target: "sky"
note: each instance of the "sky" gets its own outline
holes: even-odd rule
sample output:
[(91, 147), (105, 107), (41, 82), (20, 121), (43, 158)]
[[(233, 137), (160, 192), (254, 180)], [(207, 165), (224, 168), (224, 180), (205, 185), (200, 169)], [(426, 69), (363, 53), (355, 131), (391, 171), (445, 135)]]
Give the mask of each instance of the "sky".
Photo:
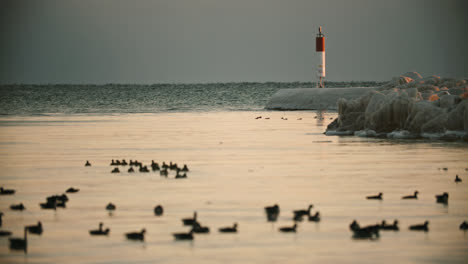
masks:
[(384, 81), (409, 71), (416, 71), (425, 76), (435, 74), (443, 77), (468, 78), (468, 0), (224, 0), (115, 0), (41, 1), (1, 0), (0, 5), (0, 83), (96, 83), (198, 83), (215, 82), (316, 81), (317, 56), (315, 52), (315, 39), (319, 26), (323, 27), (326, 38), (327, 81)]

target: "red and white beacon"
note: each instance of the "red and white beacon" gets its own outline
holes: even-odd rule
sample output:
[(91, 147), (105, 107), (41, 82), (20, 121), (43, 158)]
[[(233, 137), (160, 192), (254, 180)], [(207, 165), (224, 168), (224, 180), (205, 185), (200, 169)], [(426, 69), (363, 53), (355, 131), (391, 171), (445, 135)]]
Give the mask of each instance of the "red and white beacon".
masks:
[(318, 67), (317, 76), (319, 79), (318, 88), (323, 88), (324, 87), (323, 80), (326, 75), (325, 64), (325, 37), (323, 33), (322, 35), (322, 28), (320, 25), (319, 29), (319, 33), (317, 34), (316, 41), (316, 52), (318, 56)]

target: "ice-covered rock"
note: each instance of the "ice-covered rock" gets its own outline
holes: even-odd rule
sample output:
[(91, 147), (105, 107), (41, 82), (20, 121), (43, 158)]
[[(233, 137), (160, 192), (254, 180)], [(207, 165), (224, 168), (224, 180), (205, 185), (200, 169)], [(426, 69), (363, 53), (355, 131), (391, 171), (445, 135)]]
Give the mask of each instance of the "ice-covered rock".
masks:
[[(430, 139), (455, 140), (468, 139), (468, 99), (464, 95), (466, 80), (459, 80), (434, 76), (423, 78), (417, 73), (407, 73), (394, 78), (374, 91), (369, 92), (362, 96), (351, 100), (342, 99), (338, 100), (338, 117), (327, 129), (327, 135), (337, 132), (354, 131), (355, 136), (377, 137), (385, 134), (390, 138), (418, 138), (422, 137)], [(452, 95), (450, 91), (457, 91)]]

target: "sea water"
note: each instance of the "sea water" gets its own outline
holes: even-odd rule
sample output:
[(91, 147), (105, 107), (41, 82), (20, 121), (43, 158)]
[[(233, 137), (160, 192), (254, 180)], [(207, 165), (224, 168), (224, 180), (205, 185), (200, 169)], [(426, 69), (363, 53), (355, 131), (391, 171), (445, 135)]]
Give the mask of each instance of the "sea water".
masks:
[[(323, 134), (327, 125), (337, 114), (333, 112), (300, 111), (288, 112), (262, 111), (259, 103), (247, 103), (241, 100), (238, 106), (226, 109), (219, 107), (178, 111), (158, 111), (138, 113), (120, 113), (116, 111), (92, 111), (80, 113), (59, 102), (64, 111), (52, 111), (39, 100), (45, 111), (33, 115), (22, 108), (9, 107), (11, 113), (0, 118), (0, 172), (1, 186), (17, 190), (14, 196), (0, 196), (0, 210), (4, 213), (2, 230), (11, 230), (14, 237), (23, 237), (23, 226), (42, 222), (44, 229), (42, 236), (28, 234), (28, 253), (9, 250), (7, 237), (0, 237), (0, 263), (9, 263), (312, 263), (465, 263), (468, 258), (468, 235), (458, 228), (461, 222), (468, 219), (468, 148), (467, 143), (327, 136)], [(122, 173), (112, 174), (111, 159), (138, 160), (150, 165), (151, 160), (188, 164), (188, 179), (174, 179), (174, 171), (166, 179), (156, 172), (128, 174), (128, 166), (120, 168)], [(354, 240), (348, 225), (355, 219), (362, 225), (376, 224), (384, 219), (388, 222), (399, 219), (400, 232), (382, 231), (378, 240)], [(196, 234), (193, 242), (173, 241), (172, 232), (189, 232), (188, 227), (182, 225), (181, 219), (191, 217), (195, 210), (198, 214), (198, 220), (210, 229), (210, 234)], [(323, 219), (318, 223), (301, 221), (295, 234), (280, 233), (277, 228), (292, 225), (292, 210), (305, 209), (313, 203), (312, 214), (319, 210)], [(80, 188), (78, 193), (70, 194), (66, 209), (42, 210), (39, 205), (50, 195), (63, 193), (69, 187)], [(278, 203), (282, 212), (276, 223), (267, 222), (263, 208)], [(147, 229), (144, 242), (127, 241), (124, 233)], [(99, 221), (111, 230), (107, 237), (91, 237), (87, 231), (98, 228)], [(409, 231), (408, 225), (423, 223), (430, 221), (428, 233)], [(238, 225), (238, 234), (221, 234), (216, 230), (220, 227), (231, 226), (236, 221)], [(436, 204), (434, 195), (449, 192), (449, 205)], [(11, 211), (8, 206), (22, 202), (27, 207), (24, 212)], [(416, 190), (420, 192), (418, 200), (401, 200), (401, 196), (412, 194)], [(383, 192), (383, 201), (366, 200), (365, 196)], [(156, 217), (152, 211), (160, 203), (164, 208), (164, 216)], [(104, 208), (110, 201), (118, 207), (111, 215)], [(457, 184), (453, 181), (457, 173), (464, 181)], [(91, 167), (84, 166), (87, 159), (92, 163)]]

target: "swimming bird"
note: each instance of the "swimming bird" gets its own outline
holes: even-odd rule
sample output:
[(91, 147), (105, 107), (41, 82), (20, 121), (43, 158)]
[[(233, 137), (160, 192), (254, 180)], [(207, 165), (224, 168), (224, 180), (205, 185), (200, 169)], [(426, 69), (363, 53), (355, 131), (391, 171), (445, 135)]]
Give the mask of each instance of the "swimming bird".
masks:
[(180, 179), (187, 178), (187, 177), (186, 173), (182, 174), (179, 174), (178, 171), (175, 177), (175, 179)]
[(297, 221), (302, 221), (302, 217), (305, 216), (309, 216), (310, 214), (310, 210), (314, 207), (312, 206), (314, 205), (310, 204), (307, 210), (297, 210), (293, 211), (294, 215), (294, 220)]
[(110, 166), (115, 166), (116, 164), (114, 160), (112, 159)]
[(349, 226), (351, 231), (353, 231), (359, 229), (360, 227), (357, 221), (356, 220), (352, 220), (354, 221), (349, 225), (351, 226)]
[(22, 204), (24, 203), (19, 203), (21, 204), (14, 204), (10, 206), (11, 211), (12, 210), (15, 210), (22, 211), (26, 209), (24, 205)]
[(382, 224), (380, 225), (380, 229), (383, 230), (388, 230), (399, 231), (398, 222), (399, 221), (395, 219), (393, 223), (394, 224), (387, 224), (385, 220), (382, 220)]
[(444, 193), (440, 195), (436, 195), (435, 198), (436, 196), (436, 202), (439, 203), (447, 204), (448, 202), (448, 196), (449, 196), (447, 192), (444, 192)]
[(67, 193), (74, 193), (79, 192), (79, 189), (78, 189), (71, 187), (67, 189), (66, 192)]
[(267, 221), (273, 222), (277, 220), (278, 216), (279, 216), (280, 210), (279, 206), (276, 204), (272, 206), (268, 206), (264, 208), (267, 216)]
[(377, 239), (379, 236), (379, 229), (378, 225), (374, 225), (361, 228), (357, 221), (353, 219), (353, 222), (349, 225), (350, 229), (353, 233), (353, 238), (356, 239)]
[(116, 206), (114, 204), (111, 203), (107, 204), (106, 209), (106, 210), (111, 211), (115, 210), (116, 208)]
[(414, 195), (403, 196), (402, 199), (418, 199), (417, 195), (420, 193), (417, 191), (416, 192), (415, 190)]
[(124, 158), (121, 163), (122, 167), (123, 166), (129, 165), (128, 164)]
[(163, 161), (161, 168), (166, 169), (168, 169), (170, 167), (164, 162)]
[(155, 171), (160, 170), (159, 164), (155, 162), (154, 161), (153, 159), (151, 165), (153, 171)]
[(319, 222), (321, 220), (320, 215), (320, 213), (318, 211), (314, 214), (316, 215), (309, 215), (308, 220), (309, 218), (309, 221), (315, 222)]
[(168, 176), (168, 172), (167, 168), (162, 168), (164, 169), (160, 170), (160, 175), (163, 176), (167, 177)]
[(104, 231), (103, 228), (103, 224), (101, 221), (99, 224), (99, 228), (95, 230), (89, 230), (90, 235), (108, 235), (110, 231), (109, 227), (108, 229), (107, 227)]
[(382, 200), (383, 198), (382, 197), (383, 193), (379, 193), (378, 195), (374, 196), (369, 196), (365, 197), (368, 199), (373, 199)]
[(157, 205), (154, 209), (154, 213), (156, 216), (160, 216), (163, 215), (163, 211), (164, 211), (162, 206), (161, 205)]
[(462, 230), (466, 230), (464, 231), (468, 230), (468, 222), (466, 221), (465, 221), (460, 225), (459, 229)]
[(456, 183), (461, 182), (462, 182), (462, 179), (458, 177), (460, 176), (456, 175), (455, 182), (458, 182)]
[(9, 238), (9, 240), (10, 246), (9, 244), (10, 249), (15, 250), (24, 250), (25, 253), (27, 253), (27, 229), (25, 226), (24, 231), (24, 238)]
[(55, 199), (53, 200), (47, 200), (47, 202), (45, 203), (40, 203), (40, 207), (43, 209), (52, 209), (56, 210), (57, 205), (57, 201)]
[(198, 222), (196, 222), (192, 225), (192, 229), (194, 233), (209, 233), (210, 231), (209, 227), (203, 226)]
[(237, 223), (234, 223), (232, 227), (229, 227), (219, 228), (219, 232), (224, 233), (237, 233), (237, 229), (238, 225)]
[(85, 164), (85, 166), (91, 166), (91, 163), (87, 160)]
[(175, 240), (193, 240), (194, 236), (193, 238), (193, 230), (189, 231), (191, 232), (185, 233), (173, 233), (172, 235), (174, 236)]
[(120, 173), (120, 170), (116, 167), (110, 172), (113, 173)]
[(291, 227), (283, 227), (279, 228), (279, 231), (282, 232), (296, 232), (297, 226), (297, 225), (295, 222), (294, 225)]
[(134, 168), (132, 167), (131, 166), (128, 170), (128, 173), (133, 173), (134, 172)]
[(148, 170), (147, 166), (140, 166), (139, 171), (141, 172), (145, 172), (145, 173), (149, 172), (149, 168)]
[(183, 172), (188, 172), (189, 170), (186, 164), (184, 164), (183, 168), (180, 170)]
[(359, 229), (353, 230), (353, 234), (352, 238), (355, 239), (367, 239), (374, 240), (379, 238), (379, 234), (378, 230), (365, 228), (361, 228)]
[(125, 234), (127, 238), (127, 239), (132, 240), (138, 240), (143, 241), (144, 239), (144, 235), (146, 232), (147, 231), (143, 228), (140, 232), (133, 232), (127, 233)]
[(43, 231), (42, 223), (39, 220), (37, 224), (38, 225), (34, 225), (28, 226), (26, 227), (29, 232), (29, 233), (34, 234), (41, 235)]
[(0, 237), (5, 236), (9, 236), (13, 233), (12, 232), (4, 230), (0, 230)]
[(196, 222), (197, 216), (197, 212), (195, 211), (193, 215), (193, 218), (188, 218), (182, 219), (183, 225), (188, 226), (192, 225), (193, 226)]
[(15, 194), (15, 190), (11, 189), (5, 189), (2, 187), (0, 187), (0, 195), (11, 195)]
[(429, 231), (428, 227), (429, 221), (425, 221), (424, 224), (411, 225), (409, 228), (410, 230), (419, 231), (425, 231), (425, 232)]

